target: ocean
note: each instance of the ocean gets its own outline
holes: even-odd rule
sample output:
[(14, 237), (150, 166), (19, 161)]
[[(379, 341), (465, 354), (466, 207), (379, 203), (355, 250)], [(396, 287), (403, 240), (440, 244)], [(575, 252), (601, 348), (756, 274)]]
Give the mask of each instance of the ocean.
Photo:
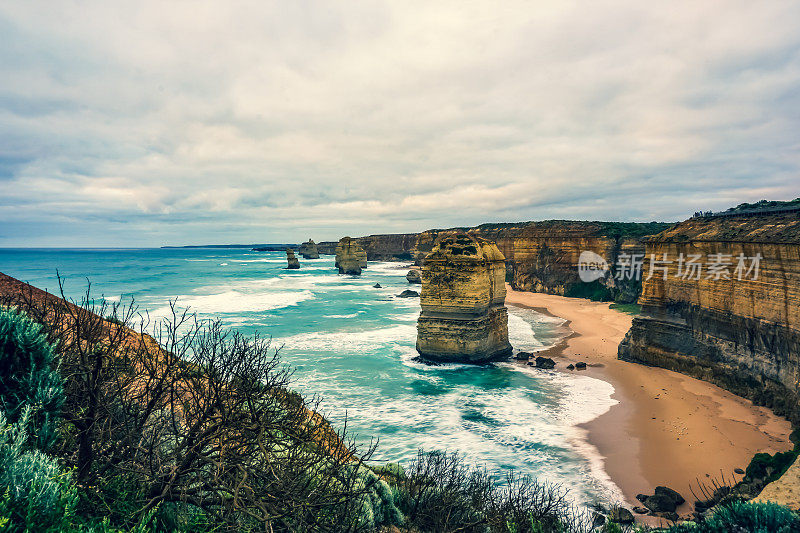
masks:
[[(338, 275), (332, 255), (315, 260), (301, 260), (301, 270), (287, 270), (284, 252), (253, 252), (246, 249), (193, 248), (189, 249), (0, 249), (0, 271), (51, 292), (57, 292), (56, 271), (66, 280), (65, 291), (69, 298), (80, 299), (90, 281), (93, 296), (128, 303), (132, 297), (140, 310), (154, 318), (167, 315), (170, 299), (206, 318), (219, 318), (226, 326), (270, 337), (283, 362), (294, 368), (294, 389), (307, 397), (320, 396), (324, 414), (335, 424), (347, 420), (348, 429), (363, 442), (379, 439), (375, 461), (408, 463), (420, 449), (456, 451), (499, 476), (511, 469), (563, 486), (577, 504), (624, 501), (621, 493), (602, 469), (602, 461), (579, 425), (600, 416), (614, 404), (611, 384), (579, 374), (540, 370), (512, 361), (486, 366), (451, 365), (429, 366), (415, 361), (416, 320), (420, 310), (418, 298), (396, 298), (404, 289), (420, 290), (406, 281), (407, 263), (372, 262), (360, 277)], [(555, 344), (564, 333), (563, 321), (526, 309), (509, 306), (509, 335), (514, 350), (535, 351)]]

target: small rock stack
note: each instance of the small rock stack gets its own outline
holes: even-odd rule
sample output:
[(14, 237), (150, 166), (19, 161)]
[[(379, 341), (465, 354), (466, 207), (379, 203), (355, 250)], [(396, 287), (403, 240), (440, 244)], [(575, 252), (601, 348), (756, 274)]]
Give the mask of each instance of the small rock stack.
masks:
[(461, 232), (448, 232), (437, 237), (434, 247), (424, 260), (422, 268), (421, 306), (422, 310), (418, 323), (417, 350), (424, 359), (435, 361), (448, 361), (474, 363), (483, 363), (512, 355), (512, 348), (508, 340), (508, 317), (504, 302), (506, 294), (505, 285), (505, 258), (493, 242)]
[(299, 269), (300, 267), (299, 261), (295, 255), (293, 250), (291, 248), (287, 248), (286, 252), (287, 256), (288, 269)]
[(336, 248), (336, 257), (335, 266), (338, 267), (340, 274), (347, 274), (360, 275), (363, 268), (366, 268), (367, 263), (366, 258), (366, 254), (359, 244), (353, 239), (349, 237), (343, 237), (339, 242)]
[(413, 284), (417, 284), (421, 283), (421, 271), (417, 269), (413, 269), (408, 271), (406, 278), (408, 282)]
[(319, 254), (318, 249), (316, 243), (310, 239), (306, 242), (301, 244), (299, 248), (299, 252), (304, 259), (319, 259)]

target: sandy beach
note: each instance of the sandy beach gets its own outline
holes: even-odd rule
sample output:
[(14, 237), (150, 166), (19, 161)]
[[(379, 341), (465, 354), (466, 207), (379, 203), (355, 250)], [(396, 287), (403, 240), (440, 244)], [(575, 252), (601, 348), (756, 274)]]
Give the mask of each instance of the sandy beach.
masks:
[[(697, 491), (697, 482), (721, 477), (732, 478), (735, 468), (745, 468), (756, 452), (773, 453), (790, 449), (788, 437), (791, 430), (789, 422), (774, 415), (768, 410), (710, 384), (670, 371), (617, 360), (617, 347), (632, 323), (631, 315), (610, 309), (609, 304), (545, 294), (514, 291), (508, 287), (507, 304), (533, 308), (567, 320), (571, 333), (559, 346), (549, 350), (547, 355), (557, 361), (557, 369), (564, 371), (569, 362), (585, 361), (589, 365), (586, 374), (611, 383), (615, 389), (613, 397), (619, 402), (606, 413), (585, 425), (589, 440), (604, 458), (605, 470), (626, 496), (631, 506), (640, 504), (634, 497), (640, 493), (652, 494), (656, 485), (665, 485), (678, 491), (690, 502), (695, 501), (689, 485)], [(691, 512), (688, 502), (678, 510), (681, 515)]]

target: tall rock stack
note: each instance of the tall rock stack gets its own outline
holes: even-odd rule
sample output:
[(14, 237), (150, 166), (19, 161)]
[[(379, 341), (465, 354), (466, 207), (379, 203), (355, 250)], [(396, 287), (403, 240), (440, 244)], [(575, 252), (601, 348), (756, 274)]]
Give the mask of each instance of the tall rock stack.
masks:
[(422, 309), (418, 322), (417, 350), (423, 358), (429, 360), (474, 363), (483, 363), (509, 356), (513, 351), (508, 339), (508, 315), (504, 303), (506, 294), (505, 285), (505, 258), (493, 242), (458, 231), (439, 235), (432, 250), (425, 258), (422, 269), (421, 305)]
[(291, 248), (287, 248), (286, 252), (287, 256), (288, 269), (299, 269), (300, 267), (299, 261), (295, 255), (293, 250)]
[(319, 254), (318, 249), (316, 244), (313, 240), (309, 239), (309, 241), (301, 244), (299, 248), (299, 252), (304, 259), (319, 259)]
[(339, 242), (336, 248), (336, 260), (335, 264), (338, 268), (340, 274), (348, 274), (361, 275), (362, 268), (366, 268), (366, 255), (364, 251), (357, 242), (349, 237), (343, 237)]

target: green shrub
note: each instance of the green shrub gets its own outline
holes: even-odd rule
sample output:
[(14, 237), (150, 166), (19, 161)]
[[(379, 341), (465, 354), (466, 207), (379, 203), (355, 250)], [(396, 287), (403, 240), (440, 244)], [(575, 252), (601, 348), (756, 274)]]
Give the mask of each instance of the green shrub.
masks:
[(0, 412), (0, 523), (5, 522), (4, 530), (13, 531), (21, 531), (54, 532), (68, 529), (74, 515), (77, 494), (71, 474), (60, 467), (56, 460), (35, 449), (30, 449), (28, 443), (29, 439), (26, 429), (30, 409), (25, 409), (21, 415), (18, 424), (8, 424)]
[(565, 293), (566, 297), (583, 298), (593, 301), (608, 301), (613, 300), (613, 292), (599, 281), (597, 280), (587, 283), (576, 283), (568, 287)]
[(798, 447), (794, 449), (786, 452), (779, 452), (773, 455), (765, 453), (756, 453), (746, 469), (746, 474), (750, 479), (763, 478), (768, 483), (777, 479), (782, 476), (795, 460), (798, 456)]
[(800, 517), (787, 508), (773, 503), (758, 503), (735, 501), (716, 510), (713, 516), (704, 522), (699, 524), (687, 523), (675, 526), (669, 529), (669, 533), (725, 533), (736, 532), (761, 533), (795, 533), (800, 531)]
[(54, 349), (42, 332), (42, 326), (36, 323), (24, 314), (14, 309), (0, 309), (0, 408), (10, 423), (17, 422), (26, 406), (30, 406), (32, 410), (28, 419), (30, 426), (26, 428), (41, 449), (46, 449), (54, 442), (56, 434), (55, 422), (63, 402), (63, 390), (61, 378), (52, 367), (54, 356)]

